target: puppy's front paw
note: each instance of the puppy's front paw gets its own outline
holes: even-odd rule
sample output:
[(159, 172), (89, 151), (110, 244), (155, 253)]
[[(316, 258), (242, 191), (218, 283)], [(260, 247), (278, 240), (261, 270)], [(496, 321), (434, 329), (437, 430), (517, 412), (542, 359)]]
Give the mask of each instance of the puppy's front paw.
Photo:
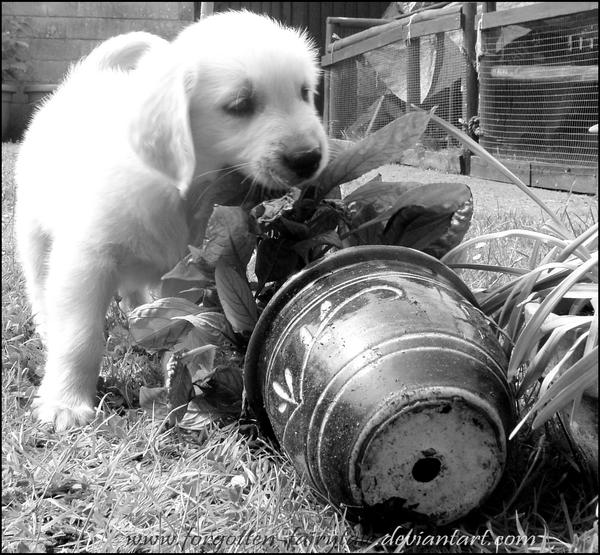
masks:
[(73, 428), (83, 426), (91, 422), (95, 416), (95, 412), (92, 406), (83, 403), (70, 406), (59, 402), (37, 398), (33, 405), (33, 414), (36, 419), (43, 423), (51, 425), (56, 432), (63, 432)]

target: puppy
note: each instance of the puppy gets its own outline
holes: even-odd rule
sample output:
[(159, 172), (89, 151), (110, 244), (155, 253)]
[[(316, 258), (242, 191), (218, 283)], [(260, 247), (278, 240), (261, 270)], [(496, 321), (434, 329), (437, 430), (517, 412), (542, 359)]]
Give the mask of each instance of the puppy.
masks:
[(65, 81), (35, 115), (24, 139), (17, 164), (17, 232), (18, 246), (36, 325), (47, 347), (45, 374), (34, 406), (37, 417), (59, 431), (89, 422), (94, 417), (95, 389), (104, 347), (103, 326), (108, 303), (117, 290), (132, 290), (156, 281), (184, 255), (187, 243), (186, 194), (197, 184), (222, 169), (236, 167), (242, 174), (266, 187), (286, 188), (316, 176), (327, 163), (327, 139), (312, 102), (318, 78), (316, 51), (304, 34), (251, 12), (224, 12), (190, 25), (171, 43), (146, 33), (129, 33), (106, 41), (70, 71)]

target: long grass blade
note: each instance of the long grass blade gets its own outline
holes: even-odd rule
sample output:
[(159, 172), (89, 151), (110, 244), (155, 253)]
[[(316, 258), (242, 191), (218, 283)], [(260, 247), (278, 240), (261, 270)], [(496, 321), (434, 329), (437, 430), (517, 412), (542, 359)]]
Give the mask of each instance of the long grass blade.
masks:
[(508, 230), (487, 234), (465, 241), (452, 249), (442, 257), (441, 261), (446, 263), (459, 253), (465, 250), (472, 245), (486, 241), (504, 238), (526, 238), (551, 244), (560, 248), (565, 248), (568, 244), (565, 240), (546, 234), (538, 232), (519, 229)]
[(525, 358), (531, 345), (539, 339), (539, 331), (544, 321), (564, 295), (574, 284), (585, 276), (589, 270), (598, 264), (598, 256), (595, 252), (591, 259), (582, 264), (568, 276), (558, 285), (554, 289), (546, 298), (542, 303), (530, 322), (526, 325), (515, 344), (514, 350), (509, 365), (508, 374), (510, 378), (514, 377), (517, 368), (521, 365)]
[(584, 246), (587, 240), (598, 234), (598, 223), (596, 223), (587, 230), (581, 234), (568, 244), (558, 255), (556, 259), (558, 261), (566, 260), (572, 253), (579, 253), (583, 254), (583, 259), (585, 260), (589, 259), (591, 255), (585, 246)]
[(447, 264), (450, 268), (455, 269), (469, 269), (473, 270), (495, 272), (514, 275), (521, 276), (527, 273), (527, 270), (523, 269), (515, 268), (504, 266), (485, 264), (463, 263), (454, 263), (450, 264)]
[(597, 347), (585, 356), (563, 374), (538, 400), (533, 408), (538, 411), (532, 425), (534, 429), (538, 427), (551, 417), (559, 410), (563, 408), (569, 403), (579, 396), (583, 391), (594, 384), (598, 379), (598, 350)]
[[(535, 428), (542, 424), (554, 414), (578, 396), (580, 392), (591, 386), (598, 379), (597, 362), (597, 347), (595, 350), (595, 357), (588, 355), (579, 361), (571, 368), (564, 373), (561, 379), (571, 373), (575, 369), (579, 374), (573, 379), (571, 374), (570, 384), (565, 387), (565, 383), (561, 383), (559, 387), (554, 388), (559, 382), (557, 381), (553, 387), (553, 391), (557, 391), (562, 390), (556, 398), (552, 399), (552, 392), (548, 391), (530, 408), (513, 429), (509, 436), (509, 440), (512, 440), (527, 421), (535, 413), (542, 407), (544, 408), (536, 416), (532, 425)], [(540, 419), (543, 415), (544, 420)]]
[[(578, 350), (585, 341), (587, 334), (578, 338), (570, 347), (570, 348), (563, 353), (560, 359), (557, 363), (548, 373), (545, 377), (541, 385), (539, 395), (540, 396), (548, 390), (558, 375), (561, 375), (572, 357)], [(578, 361), (583, 357), (580, 354)]]
[(498, 318), (499, 327), (503, 327), (511, 339), (515, 342), (518, 336), (520, 325), (524, 319), (524, 311), (526, 302), (531, 295), (539, 274), (535, 271), (531, 271), (523, 277), (518, 285), (516, 285), (504, 304)]
[[(556, 213), (549, 208), (539, 196), (519, 178), (489, 153), (480, 145), (464, 133), (434, 114), (430, 114), (431, 120), (437, 124), (454, 137), (468, 147), (471, 151), (479, 156), (506, 176), (524, 193), (528, 196), (550, 216), (561, 236), (565, 238), (572, 238), (573, 234), (562, 224)], [(416, 105), (414, 109), (420, 109)]]
[(598, 345), (598, 322), (597, 299), (592, 300), (592, 305), (594, 310), (594, 314), (592, 322), (590, 328), (587, 341), (584, 350), (584, 354), (588, 354), (592, 349)]
[[(519, 399), (546, 370), (551, 359), (557, 355), (557, 351), (562, 341), (567, 333), (584, 325), (584, 323), (568, 325), (555, 328), (533, 359), (528, 368), (516, 394)], [(587, 338), (588, 334), (584, 332), (579, 339), (583, 338), (584, 341)]]
[[(499, 287), (490, 291), (481, 299), (480, 306), (482, 310), (485, 314), (489, 315), (497, 311), (503, 304), (514, 286), (521, 278), (519, 278), (509, 283)], [(538, 280), (533, 290), (537, 292), (545, 288), (554, 287), (572, 272), (571, 268), (565, 268), (564, 264), (558, 264), (554, 265), (548, 264), (544, 266), (546, 269), (553, 267), (558, 270), (549, 274), (549, 275)]]

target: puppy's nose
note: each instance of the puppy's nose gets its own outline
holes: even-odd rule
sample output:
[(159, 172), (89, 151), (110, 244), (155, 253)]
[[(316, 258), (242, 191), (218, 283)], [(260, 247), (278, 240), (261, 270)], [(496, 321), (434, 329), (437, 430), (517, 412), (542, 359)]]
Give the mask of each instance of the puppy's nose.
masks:
[(316, 148), (309, 151), (301, 151), (283, 155), (283, 163), (300, 178), (305, 179), (311, 177), (317, 170), (320, 164), (322, 156), (320, 148)]

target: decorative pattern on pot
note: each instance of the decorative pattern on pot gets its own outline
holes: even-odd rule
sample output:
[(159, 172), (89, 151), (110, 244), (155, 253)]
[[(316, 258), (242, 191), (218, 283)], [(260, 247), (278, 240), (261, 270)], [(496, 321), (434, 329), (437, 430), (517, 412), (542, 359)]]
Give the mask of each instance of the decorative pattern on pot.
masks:
[(452, 271), (431, 256), (401, 247), (375, 246), (344, 249), (297, 274), (280, 289), (263, 312), (249, 344), (245, 370), (247, 396), (263, 430), (274, 435), (300, 472), (304, 472), (313, 486), (334, 504), (365, 508), (397, 507), (440, 524), (456, 520), (480, 504), (496, 486), (506, 465), (507, 435), (514, 418), (514, 402), (505, 378), (506, 358), (486, 318), (478, 309), (471, 292)]

